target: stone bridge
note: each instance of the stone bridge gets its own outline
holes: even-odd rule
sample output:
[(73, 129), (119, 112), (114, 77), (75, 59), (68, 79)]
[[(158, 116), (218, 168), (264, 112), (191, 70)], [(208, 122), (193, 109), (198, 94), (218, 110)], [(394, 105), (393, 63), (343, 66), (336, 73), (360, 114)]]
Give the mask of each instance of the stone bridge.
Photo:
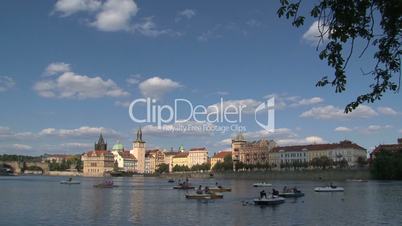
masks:
[(49, 168), (47, 163), (35, 162), (27, 162), (9, 161), (0, 161), (0, 166), (7, 167), (11, 169), (15, 174), (19, 174), (23, 173), (21, 172), (24, 165), (24, 163), (26, 167), (35, 166), (42, 168), (43, 174), (47, 174), (49, 172)]

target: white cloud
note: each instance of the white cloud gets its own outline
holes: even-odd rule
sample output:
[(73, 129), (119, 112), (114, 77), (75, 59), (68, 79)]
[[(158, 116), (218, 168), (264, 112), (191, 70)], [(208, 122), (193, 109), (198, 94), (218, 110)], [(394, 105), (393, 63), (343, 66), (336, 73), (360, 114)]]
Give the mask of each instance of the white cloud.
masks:
[(245, 138), (248, 139), (252, 140), (263, 139), (275, 139), (273, 140), (279, 139), (283, 139), (296, 138), (297, 136), (298, 135), (291, 130), (292, 129), (286, 128), (276, 128), (273, 132), (266, 130), (252, 131), (244, 133)]
[(84, 149), (88, 149), (93, 147), (93, 144), (91, 143), (83, 143), (75, 142), (72, 142), (68, 143), (62, 143), (60, 146), (64, 148), (75, 148)]
[(107, 1), (103, 4), (99, 13), (97, 13), (95, 21), (92, 22), (91, 25), (102, 31), (110, 31), (129, 30), (132, 17), (135, 16), (138, 11), (138, 8), (136, 4), (133, 0), (105, 0)]
[(129, 101), (116, 101), (114, 102), (116, 106), (124, 107), (128, 108), (130, 106), (131, 102)]
[(378, 114), (378, 113), (370, 107), (365, 105), (361, 105), (353, 111), (351, 113), (345, 114), (343, 110), (340, 108), (336, 107), (332, 105), (328, 105), (326, 106), (318, 107), (314, 107), (307, 111), (303, 112), (300, 116), (301, 117), (309, 117), (319, 119), (336, 119), (357, 118), (367, 118), (371, 117), (379, 115)]
[(130, 30), (135, 33), (139, 33), (145, 36), (152, 37), (157, 37), (161, 35), (180, 36), (182, 35), (182, 33), (173, 31), (174, 30), (168, 29), (159, 29), (153, 20), (153, 17), (148, 17), (144, 18), (139, 22), (133, 25)]
[(162, 98), (165, 94), (181, 87), (183, 86), (179, 83), (168, 78), (152, 77), (140, 83), (139, 86), (140, 91), (144, 97), (148, 97), (156, 99), (158, 99)]
[(393, 116), (398, 115), (398, 112), (393, 109), (389, 107), (379, 107), (378, 106), (377, 111), (382, 114), (387, 115)]
[(322, 32), (323, 37), (323, 41), (326, 41), (328, 38), (328, 34), (324, 32), (328, 31), (326, 30), (329, 28), (322, 25), (324, 24), (322, 24), (317, 21), (315, 21), (303, 35), (302, 38), (308, 42), (313, 45), (317, 45), (320, 39)]
[(139, 80), (142, 76), (139, 74), (133, 74), (135, 75), (130, 75), (126, 80), (126, 82), (130, 85), (134, 85), (138, 84), (140, 80)]
[(281, 146), (294, 145), (298, 145), (313, 144), (317, 144), (324, 143), (328, 142), (324, 139), (318, 136), (308, 136), (308, 137), (297, 139), (298, 138), (292, 139), (282, 139), (276, 140), (277, 144)]
[(342, 127), (337, 127), (333, 130), (336, 132), (349, 132), (353, 130), (351, 129), (349, 129), (351, 128), (340, 126)]
[(0, 140), (4, 141), (13, 140), (27, 140), (36, 138), (36, 136), (34, 133), (28, 132), (16, 132), (7, 127), (4, 127), (0, 126)]
[(110, 79), (105, 80), (100, 77), (91, 77), (83, 75), (76, 74), (73, 72), (65, 72), (59, 76), (60, 77), (44, 80), (38, 81), (33, 87), (36, 92), (42, 97), (51, 98), (55, 97), (60, 98), (71, 98), (84, 99), (89, 98), (112, 97), (116, 97), (127, 96), (130, 94), (117, 86), (115, 82)]
[(179, 32), (175, 32), (170, 29), (157, 29), (157, 25), (153, 21), (153, 17), (146, 17), (141, 20), (143, 21), (135, 22), (132, 20), (140, 10), (134, 0), (107, 0), (103, 1), (97, 0), (60, 0), (56, 3), (54, 11), (56, 12), (60, 12), (63, 17), (79, 12), (85, 12), (89, 14), (85, 20), (89, 21), (87, 24), (101, 31), (110, 32), (123, 31), (135, 33), (139, 33), (146, 36), (155, 37), (163, 34), (167, 34), (173, 36), (178, 36), (183, 35)]
[(32, 146), (23, 144), (13, 144), (12, 147), (16, 150), (28, 150), (32, 149)]
[(0, 92), (4, 92), (7, 91), (15, 86), (15, 82), (13, 78), (6, 76), (0, 76)]
[(255, 110), (262, 102), (252, 99), (240, 99), (238, 100), (229, 100), (221, 102), (208, 106), (207, 109), (208, 112), (219, 112), (229, 107), (229, 106), (234, 107), (238, 109), (242, 108), (242, 112), (245, 113), (250, 114), (255, 112)]
[(58, 0), (55, 5), (54, 7), (54, 11), (59, 12), (64, 16), (68, 16), (81, 11), (95, 11), (101, 8), (101, 1), (97, 0)]
[(292, 106), (303, 106), (314, 105), (320, 103), (324, 101), (323, 98), (319, 97), (313, 97), (311, 98), (304, 98), (297, 101), (295, 101), (297, 102), (290, 105)]
[(275, 98), (275, 109), (283, 109), (287, 107), (299, 107), (304, 106), (315, 105), (323, 102), (324, 100), (323, 98), (319, 97), (303, 98), (299, 96), (291, 96), (287, 94), (278, 94), (275, 93), (264, 96), (265, 99), (269, 99), (273, 97)]
[(179, 18), (184, 17), (188, 19), (191, 19), (194, 15), (195, 17), (196, 13), (195, 10), (190, 9), (186, 9), (184, 10), (179, 12), (178, 15), (178, 16), (180, 16), (175, 19)]
[(104, 134), (105, 137), (113, 137), (115, 138), (121, 136), (118, 132), (113, 129), (106, 128), (102, 127), (96, 127), (82, 126), (82, 127), (74, 129), (62, 129), (48, 128), (42, 129), (39, 133), (40, 136), (57, 136), (63, 138), (84, 138), (97, 137), (100, 133)]
[(45, 75), (53, 75), (57, 74), (71, 71), (70, 65), (62, 62), (56, 62), (48, 65), (45, 72)]
[(361, 131), (370, 133), (377, 132), (387, 129), (391, 129), (393, 127), (390, 125), (369, 125), (369, 126)]

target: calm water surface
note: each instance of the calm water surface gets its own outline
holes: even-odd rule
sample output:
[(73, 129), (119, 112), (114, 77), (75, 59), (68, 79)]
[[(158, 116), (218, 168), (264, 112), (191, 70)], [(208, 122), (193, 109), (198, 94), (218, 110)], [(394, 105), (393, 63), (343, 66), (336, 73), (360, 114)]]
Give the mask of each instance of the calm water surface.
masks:
[[(232, 192), (224, 193), (224, 199), (209, 201), (185, 200), (185, 191), (173, 190), (166, 179), (137, 177), (129, 178), (114, 178), (115, 184), (121, 187), (110, 189), (98, 189), (93, 187), (94, 184), (101, 182), (101, 178), (76, 178), (81, 181), (81, 185), (63, 185), (58, 182), (67, 178), (38, 176), (21, 176), (19, 177), (0, 177), (0, 225), (234, 225), (238, 226), (261, 225), (402, 225), (402, 182), (370, 181), (366, 183), (350, 182), (337, 182), (338, 185), (345, 187), (345, 193), (314, 193), (313, 187), (323, 185), (319, 182), (313, 181), (271, 181), (275, 188), (280, 189), (285, 185), (298, 186), (307, 196), (297, 199), (287, 199), (285, 203), (279, 206), (262, 208), (250, 205), (242, 205), (242, 201), (249, 201), (257, 195), (261, 189), (252, 187), (254, 180), (218, 180), (221, 184), (232, 187)], [(195, 185), (213, 185), (216, 179), (194, 179), (190, 181)]]

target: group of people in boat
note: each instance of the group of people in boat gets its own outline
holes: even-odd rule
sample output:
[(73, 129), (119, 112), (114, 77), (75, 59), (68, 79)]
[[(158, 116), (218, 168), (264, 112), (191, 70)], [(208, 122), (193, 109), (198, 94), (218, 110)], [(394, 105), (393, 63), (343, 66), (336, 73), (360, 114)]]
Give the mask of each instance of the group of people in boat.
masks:
[(297, 188), (296, 186), (292, 188), (285, 186), (284, 185), (283, 192), (284, 193), (300, 193), (301, 191), (297, 189)]
[(196, 191), (197, 194), (210, 194), (210, 190), (208, 186), (205, 186), (204, 190), (202, 187), (202, 185), (199, 185), (198, 189)]
[[(265, 190), (261, 190), (263, 191), (260, 191), (260, 199), (267, 198), (267, 194)], [(279, 191), (275, 189), (272, 189), (272, 193), (271, 191), (272, 196), (277, 196), (279, 195)]]
[[(283, 191), (283, 193), (300, 193), (301, 191), (296, 188), (297, 187), (289, 188), (286, 186), (284, 186)], [(265, 190), (261, 190), (263, 191), (260, 191), (260, 199), (267, 198), (267, 194)], [(274, 196), (279, 196), (279, 191), (273, 188), (271, 193), (273, 197)]]
[(183, 181), (183, 183), (181, 179), (178, 180), (178, 185), (181, 186), (190, 186), (189, 179), (187, 178)]

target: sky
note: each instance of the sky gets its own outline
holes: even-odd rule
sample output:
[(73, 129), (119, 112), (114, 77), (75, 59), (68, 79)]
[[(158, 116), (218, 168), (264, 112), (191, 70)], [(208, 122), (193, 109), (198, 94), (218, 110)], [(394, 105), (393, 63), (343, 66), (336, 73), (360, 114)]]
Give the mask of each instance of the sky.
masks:
[[(398, 137), (402, 137), (402, 106), (400, 93), (387, 93), (378, 103), (364, 104), (347, 116), (343, 112), (344, 107), (360, 94), (367, 92), (371, 78), (360, 71), (370, 71), (373, 50), (369, 49), (361, 59), (356, 52), (347, 69), (348, 78), (347, 91), (337, 95), (332, 87), (316, 88), (315, 83), (323, 76), (333, 76), (334, 71), (318, 58), (316, 21), (309, 17), (301, 28), (293, 28), (290, 21), (276, 16), (280, 1), (266, 1), (260, 0), (251, 2), (227, 0), (182, 1), (94, 0), (47, 0), (37, 1), (5, 0), (0, 3), (0, 98), (1, 104), (0, 119), (0, 153), (38, 155), (45, 153), (80, 153), (91, 150), (101, 131), (110, 147), (119, 140), (129, 150), (137, 129), (141, 127), (148, 148), (176, 149), (183, 144), (185, 148), (206, 147), (212, 153), (230, 148), (230, 141), (238, 131), (168, 131), (157, 128), (156, 123), (138, 123), (131, 120), (128, 109), (130, 102), (139, 98), (154, 98), (159, 105), (172, 105), (177, 98), (185, 98), (195, 105), (213, 106), (223, 100), (225, 105), (247, 104), (247, 109), (244, 113), (242, 122), (238, 124), (247, 140), (271, 139), (282, 145), (336, 142), (348, 139), (370, 150), (382, 143), (395, 143)], [(271, 97), (275, 97), (275, 131), (268, 131), (256, 124), (253, 111)], [(144, 115), (145, 105), (138, 105), (138, 115)], [(307, 12), (311, 2), (307, 2), (301, 12)], [(357, 42), (356, 49), (362, 51), (363, 43)], [(172, 122), (165, 128), (174, 128), (178, 123)], [(223, 122), (211, 126), (226, 126), (231, 124)], [(182, 108), (180, 113), (184, 115), (189, 112)], [(197, 124), (193, 120), (184, 124)]]

